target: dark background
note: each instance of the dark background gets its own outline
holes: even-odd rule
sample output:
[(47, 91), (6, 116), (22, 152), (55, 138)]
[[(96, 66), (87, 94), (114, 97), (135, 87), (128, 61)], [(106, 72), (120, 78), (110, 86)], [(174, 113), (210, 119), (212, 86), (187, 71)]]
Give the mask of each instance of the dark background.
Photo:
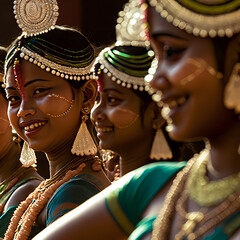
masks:
[[(91, 42), (98, 47), (99, 47), (111, 44), (115, 41), (115, 26), (118, 13), (122, 8), (122, 7), (128, 0), (58, 0), (59, 8), (59, 18), (57, 22), (58, 25), (65, 25), (76, 28), (86, 35)], [(7, 46), (18, 36), (21, 32), (16, 23), (13, 12), (13, 0), (0, 0), (0, 45)]]

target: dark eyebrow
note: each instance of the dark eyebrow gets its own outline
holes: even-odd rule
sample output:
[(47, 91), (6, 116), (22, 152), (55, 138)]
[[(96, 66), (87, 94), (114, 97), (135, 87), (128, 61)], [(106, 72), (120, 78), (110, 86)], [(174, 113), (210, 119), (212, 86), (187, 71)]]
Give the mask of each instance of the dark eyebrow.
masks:
[[(46, 82), (49, 80), (39, 79), (35, 79), (33, 80), (32, 80), (28, 82), (25, 84), (24, 83), (24, 87), (26, 87), (34, 83), (35, 82), (39, 82), (37, 81), (42, 82)], [(6, 90), (11, 90), (9, 89), (16, 90), (16, 88), (9, 86), (11, 87), (6, 87)]]

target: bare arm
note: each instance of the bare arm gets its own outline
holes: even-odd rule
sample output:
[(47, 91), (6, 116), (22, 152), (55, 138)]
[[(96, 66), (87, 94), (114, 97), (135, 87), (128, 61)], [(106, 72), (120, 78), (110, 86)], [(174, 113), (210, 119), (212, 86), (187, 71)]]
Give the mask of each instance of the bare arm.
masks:
[(102, 240), (111, 239), (120, 240), (127, 239), (128, 236), (124, 233), (114, 220), (111, 215), (108, 211), (105, 202), (105, 198), (111, 187), (108, 188), (93, 197), (86, 202), (81, 205), (57, 220), (51, 224), (44, 230), (36, 236), (35, 235), (34, 240), (64, 240), (68, 239), (75, 240), (90, 240), (88, 239), (95, 240), (93, 239)]
[(41, 182), (40, 180), (34, 179), (35, 180), (30, 180), (22, 185), (23, 186), (18, 187), (13, 193), (7, 202), (5, 206), (5, 210), (12, 206), (19, 205), (19, 203), (27, 198), (29, 194), (33, 192), (35, 189)]

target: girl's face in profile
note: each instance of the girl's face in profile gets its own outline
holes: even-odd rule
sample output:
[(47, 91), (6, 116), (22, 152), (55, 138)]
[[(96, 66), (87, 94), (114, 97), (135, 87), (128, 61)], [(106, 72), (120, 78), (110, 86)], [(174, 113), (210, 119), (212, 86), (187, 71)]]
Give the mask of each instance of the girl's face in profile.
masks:
[(126, 88), (112, 81), (106, 74), (102, 74), (102, 91), (100, 92), (94, 108), (91, 113), (91, 117), (96, 129), (99, 140), (100, 147), (104, 149), (109, 149), (119, 153), (119, 149), (129, 148), (133, 144), (137, 144), (137, 142), (142, 141), (150, 134), (153, 132), (152, 126), (152, 122), (153, 114), (148, 113), (143, 115), (145, 116), (142, 119), (141, 112), (141, 105), (142, 101), (140, 97), (134, 93), (131, 89)]
[(215, 57), (214, 48), (211, 39), (196, 37), (174, 26), (161, 17), (153, 8), (150, 8), (148, 14), (150, 26), (150, 35), (151, 43), (157, 56), (159, 61), (157, 70), (151, 84), (155, 88), (162, 92), (162, 102), (169, 108), (167, 112), (167, 118), (172, 122), (170, 135), (172, 139), (182, 141), (202, 137), (213, 137), (234, 121), (235, 117), (233, 113), (225, 108), (223, 102), (224, 85), (221, 74), (217, 71), (218, 66)]
[(12, 65), (8, 70), (7, 75), (7, 82), (6, 91), (9, 104), (8, 115), (13, 126), (21, 137), (28, 142), (33, 149), (45, 152), (51, 151), (72, 142), (80, 125), (80, 101), (75, 101), (78, 95), (76, 89), (72, 88), (70, 84), (65, 80), (50, 73), (27, 61), (21, 60), (19, 65), (19, 69), (17, 76), (14, 73)]

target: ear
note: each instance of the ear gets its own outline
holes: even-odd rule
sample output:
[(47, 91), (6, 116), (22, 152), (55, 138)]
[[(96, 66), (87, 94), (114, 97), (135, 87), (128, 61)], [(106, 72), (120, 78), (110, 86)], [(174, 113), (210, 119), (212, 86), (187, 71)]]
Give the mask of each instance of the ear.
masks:
[(97, 83), (97, 81), (93, 79), (89, 80), (81, 87), (81, 94), (83, 98), (83, 104), (82, 108), (84, 108), (86, 107), (90, 109), (91, 110), (94, 105), (97, 95), (98, 88)]
[(161, 113), (162, 108), (161, 108), (158, 106), (157, 105), (155, 102), (153, 102), (154, 106), (154, 113), (153, 124), (153, 128), (155, 129), (159, 129), (163, 126), (166, 121), (162, 116)]

